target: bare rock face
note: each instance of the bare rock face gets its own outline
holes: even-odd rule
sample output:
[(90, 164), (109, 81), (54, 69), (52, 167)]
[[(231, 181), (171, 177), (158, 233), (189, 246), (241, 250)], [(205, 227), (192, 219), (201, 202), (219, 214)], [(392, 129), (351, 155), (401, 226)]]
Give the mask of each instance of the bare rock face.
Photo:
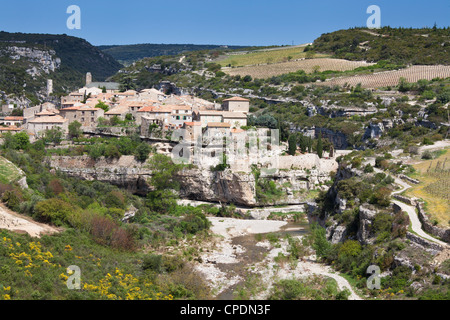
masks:
[(84, 180), (91, 181), (95, 180), (110, 183), (126, 189), (133, 193), (145, 195), (151, 189), (147, 181), (151, 176), (151, 170), (146, 168), (144, 164), (135, 161), (134, 156), (123, 156), (119, 159), (108, 160), (104, 158), (98, 160), (94, 160), (87, 156), (70, 157), (64, 156), (59, 157), (55, 156), (48, 159), (48, 162), (51, 168), (58, 170), (70, 176), (77, 177)]
[[(229, 170), (218, 172), (203, 169), (185, 169), (177, 173), (176, 179), (180, 184), (179, 197), (186, 199), (213, 202), (231, 203), (248, 207), (253, 207), (261, 205), (257, 200), (255, 176), (251, 173), (245, 172), (236, 172)], [(147, 165), (136, 161), (133, 156), (123, 156), (119, 159), (108, 160), (104, 158), (93, 160), (89, 156), (67, 157), (53, 156), (47, 160), (51, 168), (82, 179), (90, 181), (96, 180), (113, 184), (126, 189), (133, 193), (144, 196), (152, 189), (148, 182), (152, 174)], [(285, 195), (272, 204), (287, 204), (294, 205), (305, 203), (307, 199), (303, 199), (301, 195), (307, 191), (315, 188), (329, 179), (329, 173), (316, 170), (308, 172), (300, 170), (292, 170), (288, 171), (281, 171), (265, 178), (273, 180), (279, 188), (283, 189)]]
[(178, 174), (179, 180), (181, 186), (180, 191), (180, 197), (205, 201), (232, 203), (251, 207), (257, 205), (255, 183), (255, 179), (252, 174), (227, 171), (221, 172), (213, 172), (195, 169), (196, 170), (183, 170)]
[(335, 228), (333, 234), (331, 238), (331, 242), (334, 244), (336, 244), (345, 240), (347, 233), (347, 228), (344, 226), (339, 226)]
[(377, 213), (377, 212), (361, 206), (359, 215), (360, 219), (359, 230), (358, 228), (357, 237), (358, 241), (362, 244), (369, 244), (373, 243), (374, 239), (371, 236), (371, 226), (374, 219)]

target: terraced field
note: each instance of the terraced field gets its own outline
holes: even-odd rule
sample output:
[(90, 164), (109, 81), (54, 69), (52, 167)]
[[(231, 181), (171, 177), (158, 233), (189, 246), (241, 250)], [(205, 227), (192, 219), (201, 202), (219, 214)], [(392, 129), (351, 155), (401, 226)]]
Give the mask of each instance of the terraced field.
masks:
[(426, 212), (441, 225), (445, 226), (449, 226), (450, 216), (450, 149), (447, 149), (446, 152), (437, 159), (425, 161), (413, 166), (418, 172), (413, 176), (420, 181), (420, 184), (414, 186), (407, 191), (407, 195), (423, 199), (426, 203)]
[(359, 67), (368, 66), (373, 64), (364, 62), (343, 60), (344, 59), (320, 58), (316, 58), (314, 59), (309, 59), (262, 65), (233, 68), (223, 68), (222, 70), (226, 73), (233, 76), (236, 75), (244, 76), (249, 75), (256, 79), (263, 79), (288, 73), (295, 72), (299, 70), (303, 70), (307, 73), (311, 73), (318, 69), (317, 71), (325, 71), (329, 70), (336, 71), (343, 71), (352, 70)]
[[(243, 54), (236, 54), (230, 55), (225, 59), (217, 62), (223, 67), (231, 65), (233, 67), (239, 67), (256, 65), (261, 64), (268, 64), (284, 62), (305, 58), (307, 55), (304, 51), (305, 46), (298, 46), (292, 47), (275, 48), (263, 50), (258, 50), (247, 52)], [(316, 54), (317, 58), (322, 57), (326, 57), (329, 55), (320, 54)]]
[(434, 78), (445, 78), (450, 77), (450, 66), (437, 65), (435, 66), (421, 66), (417, 65), (405, 69), (392, 71), (388, 71), (366, 75), (360, 75), (335, 78), (321, 83), (317, 83), (317, 85), (335, 86), (335, 85), (342, 86), (346, 85), (355, 86), (360, 83), (363, 88), (378, 88), (398, 85), (400, 78), (404, 78), (409, 82), (416, 82), (422, 79), (431, 80)]

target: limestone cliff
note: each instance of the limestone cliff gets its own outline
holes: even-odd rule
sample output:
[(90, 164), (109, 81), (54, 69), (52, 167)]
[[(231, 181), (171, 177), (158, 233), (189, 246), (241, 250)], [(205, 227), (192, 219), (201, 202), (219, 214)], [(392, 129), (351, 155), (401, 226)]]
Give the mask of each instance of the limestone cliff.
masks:
[[(221, 172), (216, 172), (208, 170), (194, 169), (184, 169), (177, 174), (177, 179), (180, 184), (179, 194), (181, 198), (195, 200), (214, 202), (230, 203), (243, 206), (252, 207), (261, 205), (257, 200), (255, 176), (251, 173), (227, 171)], [(133, 156), (123, 156), (119, 159), (109, 160), (102, 158), (98, 160), (93, 160), (88, 156), (69, 157), (59, 156), (53, 156), (47, 160), (50, 167), (72, 176), (91, 181), (96, 180), (113, 184), (125, 188), (131, 192), (141, 195), (146, 195), (151, 188), (147, 180), (153, 175), (147, 165), (137, 162)], [(282, 170), (265, 179), (272, 179), (285, 195), (272, 204), (298, 204), (306, 202), (305, 194), (310, 190), (318, 188), (329, 179), (328, 173), (312, 170), (308, 171), (300, 170)]]

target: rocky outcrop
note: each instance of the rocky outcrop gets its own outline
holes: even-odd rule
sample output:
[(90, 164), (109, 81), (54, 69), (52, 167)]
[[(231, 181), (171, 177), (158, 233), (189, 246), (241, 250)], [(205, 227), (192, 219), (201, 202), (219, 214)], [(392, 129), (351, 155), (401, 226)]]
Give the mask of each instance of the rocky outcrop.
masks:
[(257, 206), (256, 196), (255, 181), (253, 174), (241, 173), (237, 173), (229, 171), (221, 172), (214, 172), (196, 169), (184, 170), (178, 173), (178, 180), (180, 183), (180, 197), (196, 200), (215, 202), (232, 203), (247, 206)]
[(366, 129), (363, 138), (364, 140), (376, 138), (378, 138), (386, 131), (382, 122), (377, 123), (373, 123), (371, 122)]
[(323, 138), (327, 138), (334, 146), (336, 150), (344, 150), (348, 148), (349, 147), (349, 143), (348, 142), (347, 137), (344, 133), (340, 132), (336, 132), (332, 130), (324, 128), (315, 128), (315, 136), (318, 137), (319, 133), (321, 133)]
[(331, 242), (334, 244), (338, 244), (336, 243), (342, 242), (346, 239), (347, 233), (347, 229), (346, 227), (341, 225), (342, 226), (337, 226), (334, 230), (334, 231), (331, 237)]
[(377, 211), (361, 206), (359, 212), (359, 228), (357, 233), (357, 237), (358, 241), (362, 244), (371, 244), (375, 241), (371, 233), (371, 227), (374, 219), (377, 213)]
[(9, 55), (10, 59), (16, 60), (25, 59), (35, 64), (29, 69), (25, 71), (34, 78), (41, 75), (43, 73), (48, 74), (60, 68), (61, 62), (60, 58), (55, 57), (56, 53), (54, 50), (41, 50), (34, 48), (26, 47), (12, 46), (7, 48), (0, 52), (0, 55)]
[(119, 159), (108, 160), (102, 157), (100, 160), (94, 160), (87, 156), (70, 157), (66, 156), (55, 156), (47, 159), (49, 166), (55, 170), (58, 170), (68, 175), (80, 178), (84, 180), (91, 181), (95, 180), (110, 183), (126, 189), (134, 193), (144, 195), (148, 193), (150, 187), (147, 181), (151, 176), (151, 170), (147, 168), (141, 163), (136, 161), (133, 156), (123, 156)]
[[(263, 205), (257, 201), (255, 176), (251, 173), (241, 172), (234, 172), (230, 170), (219, 172), (195, 168), (196, 169), (184, 169), (178, 173), (176, 178), (180, 185), (179, 197), (186, 199), (222, 203), (230, 203), (243, 206), (254, 207)], [(133, 193), (140, 195), (146, 195), (151, 189), (148, 181), (152, 174), (148, 166), (136, 161), (133, 156), (123, 156), (119, 159), (110, 160), (103, 158), (95, 161), (88, 156), (68, 157), (54, 156), (47, 160), (50, 167), (72, 176), (78, 177), (85, 180), (92, 181), (96, 180), (113, 184), (126, 189)], [(305, 203), (307, 199), (307, 191), (328, 180), (328, 173), (315, 170), (308, 171), (300, 170), (280, 171), (264, 178), (273, 180), (279, 188), (286, 194), (271, 205), (288, 204), (292, 205)]]

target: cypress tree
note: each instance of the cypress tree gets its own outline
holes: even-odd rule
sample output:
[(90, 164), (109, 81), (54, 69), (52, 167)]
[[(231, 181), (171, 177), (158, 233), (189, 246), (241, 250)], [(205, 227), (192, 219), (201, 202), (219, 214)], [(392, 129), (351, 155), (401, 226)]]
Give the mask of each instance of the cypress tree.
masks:
[(289, 136), (288, 143), (289, 145), (288, 149), (288, 153), (293, 156), (296, 154), (297, 146), (297, 140), (295, 135), (293, 134)]
[(318, 154), (319, 158), (322, 158), (323, 156), (323, 147), (322, 136), (320, 132), (318, 136), (317, 149), (317, 156)]

